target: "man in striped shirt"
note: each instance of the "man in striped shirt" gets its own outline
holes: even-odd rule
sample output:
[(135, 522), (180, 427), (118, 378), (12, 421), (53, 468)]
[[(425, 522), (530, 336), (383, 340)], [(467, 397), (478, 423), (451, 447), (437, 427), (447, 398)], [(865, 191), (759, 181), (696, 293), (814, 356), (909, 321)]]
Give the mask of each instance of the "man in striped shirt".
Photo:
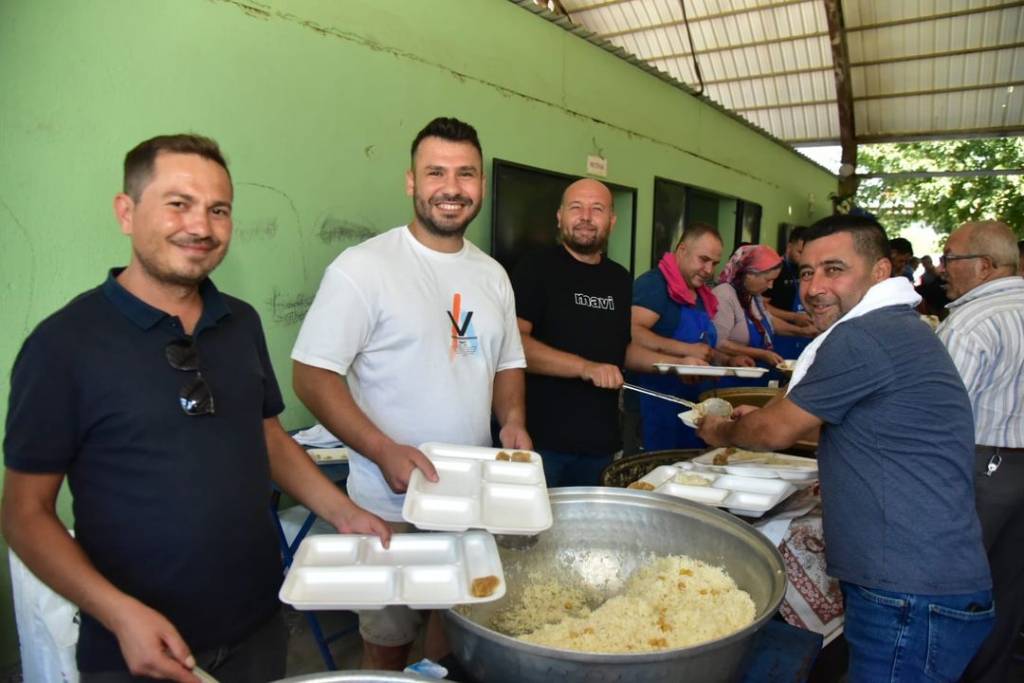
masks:
[(1024, 506), (1024, 278), (1019, 277), (1019, 255), (1014, 233), (1004, 222), (988, 221), (962, 224), (949, 238), (941, 260), (947, 275), (950, 315), (936, 331), (948, 350), (968, 390), (974, 414), (976, 450), (976, 503), (991, 567), (996, 608), (996, 625), (963, 677), (965, 681), (1005, 681), (1016, 636), (1024, 621)]

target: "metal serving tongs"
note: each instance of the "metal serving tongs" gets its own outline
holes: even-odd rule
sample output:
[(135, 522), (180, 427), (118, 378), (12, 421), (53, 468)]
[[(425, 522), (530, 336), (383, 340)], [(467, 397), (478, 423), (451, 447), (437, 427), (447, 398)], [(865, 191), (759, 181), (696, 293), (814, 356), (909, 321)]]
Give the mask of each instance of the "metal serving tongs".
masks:
[(714, 415), (724, 417), (728, 417), (732, 414), (733, 408), (732, 404), (724, 399), (716, 397), (708, 398), (698, 404), (675, 396), (658, 392), (642, 387), (628, 383), (623, 383), (622, 388), (648, 395), (664, 400), (683, 405), (697, 411), (699, 420), (703, 415)]
[(648, 395), (668, 401), (686, 406), (692, 409), (696, 409), (698, 404), (688, 400), (675, 396), (658, 392), (642, 387), (628, 383), (623, 383), (621, 388)]

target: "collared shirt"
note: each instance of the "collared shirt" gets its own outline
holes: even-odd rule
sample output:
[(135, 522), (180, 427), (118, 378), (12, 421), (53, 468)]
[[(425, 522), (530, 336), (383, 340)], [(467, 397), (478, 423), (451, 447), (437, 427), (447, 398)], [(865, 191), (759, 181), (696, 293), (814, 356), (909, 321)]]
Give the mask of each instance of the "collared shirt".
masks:
[[(167, 343), (185, 336), (179, 319), (141, 301), (116, 281), (116, 268), (102, 285), (83, 294), (39, 324), (23, 345), (13, 368), (4, 447), (6, 467), (23, 472), (66, 474), (72, 496), (77, 541), (98, 571), (116, 586), (167, 617), (194, 651), (233, 644), (247, 637), (279, 609), (280, 555), (267, 505), (271, 486), (263, 420), (281, 412), (283, 405), (256, 310), (244, 302), (219, 292), (209, 279), (199, 287), (204, 309), (192, 336), (197, 348), (201, 372), (215, 398), (216, 414), (189, 416), (180, 407), (179, 390), (195, 373), (172, 368), (164, 355)], [(126, 669), (116, 637), (88, 613), (83, 613), (77, 649), (78, 666), (83, 673)]]
[(947, 306), (952, 314), (938, 327), (937, 334), (946, 346), (967, 388), (974, 414), (976, 442), (981, 445), (1017, 448), (1024, 447), (1024, 279), (1016, 275), (987, 282), (971, 290)]
[(817, 457), (820, 471), (826, 563), (829, 576), (867, 587), (906, 593), (949, 595), (984, 590), (992, 586), (979, 521), (974, 511), (974, 437), (969, 398), (953, 362), (938, 339), (908, 306), (895, 305), (878, 308), (835, 325), (817, 350), (813, 364), (787, 398), (823, 422)]

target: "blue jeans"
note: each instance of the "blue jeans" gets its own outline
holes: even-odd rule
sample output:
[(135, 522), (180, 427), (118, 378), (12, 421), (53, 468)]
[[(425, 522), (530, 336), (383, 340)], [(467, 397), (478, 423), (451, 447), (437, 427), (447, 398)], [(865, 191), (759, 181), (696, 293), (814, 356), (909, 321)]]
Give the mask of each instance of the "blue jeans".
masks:
[(844, 633), (850, 648), (849, 683), (940, 681), (957, 681), (993, 626), (995, 612), (990, 590), (960, 595), (927, 595), (900, 593), (867, 588), (852, 583), (840, 582), (845, 601)]
[(546, 482), (548, 488), (575, 486), (600, 486), (600, 475), (603, 469), (612, 462), (612, 454), (595, 454), (591, 453), (581, 454), (566, 453), (548, 450), (537, 450), (543, 459), (543, 466)]

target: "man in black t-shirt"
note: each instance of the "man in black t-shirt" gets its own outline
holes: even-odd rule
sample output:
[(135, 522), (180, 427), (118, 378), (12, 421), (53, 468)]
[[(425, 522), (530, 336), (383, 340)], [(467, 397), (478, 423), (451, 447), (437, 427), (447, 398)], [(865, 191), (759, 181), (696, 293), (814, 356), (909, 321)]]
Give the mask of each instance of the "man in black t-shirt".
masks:
[(629, 272), (603, 254), (616, 220), (611, 193), (601, 182), (586, 178), (571, 184), (565, 191), (556, 216), (561, 244), (522, 257), (512, 275), (518, 320), (527, 359), (527, 425), (543, 460), (548, 487), (598, 484), (599, 474), (621, 447), (617, 391), (623, 383), (622, 367), (649, 372), (660, 359), (653, 353), (630, 344), (631, 277)]
[(799, 293), (799, 267), (798, 262), (804, 247), (804, 235), (807, 229), (802, 226), (794, 226), (790, 232), (780, 274), (775, 280), (772, 287), (763, 294), (769, 313), (773, 316), (796, 326), (800, 331), (799, 336), (778, 334), (775, 338), (775, 351), (787, 359), (795, 359), (817, 333), (803, 307)]
[(771, 287), (763, 294), (771, 314), (779, 318), (797, 325), (810, 325), (810, 320), (803, 312), (803, 308), (799, 296), (799, 285), (798, 262), (804, 246), (804, 235), (806, 228), (802, 226), (797, 226), (792, 228), (789, 234), (781, 272)]

